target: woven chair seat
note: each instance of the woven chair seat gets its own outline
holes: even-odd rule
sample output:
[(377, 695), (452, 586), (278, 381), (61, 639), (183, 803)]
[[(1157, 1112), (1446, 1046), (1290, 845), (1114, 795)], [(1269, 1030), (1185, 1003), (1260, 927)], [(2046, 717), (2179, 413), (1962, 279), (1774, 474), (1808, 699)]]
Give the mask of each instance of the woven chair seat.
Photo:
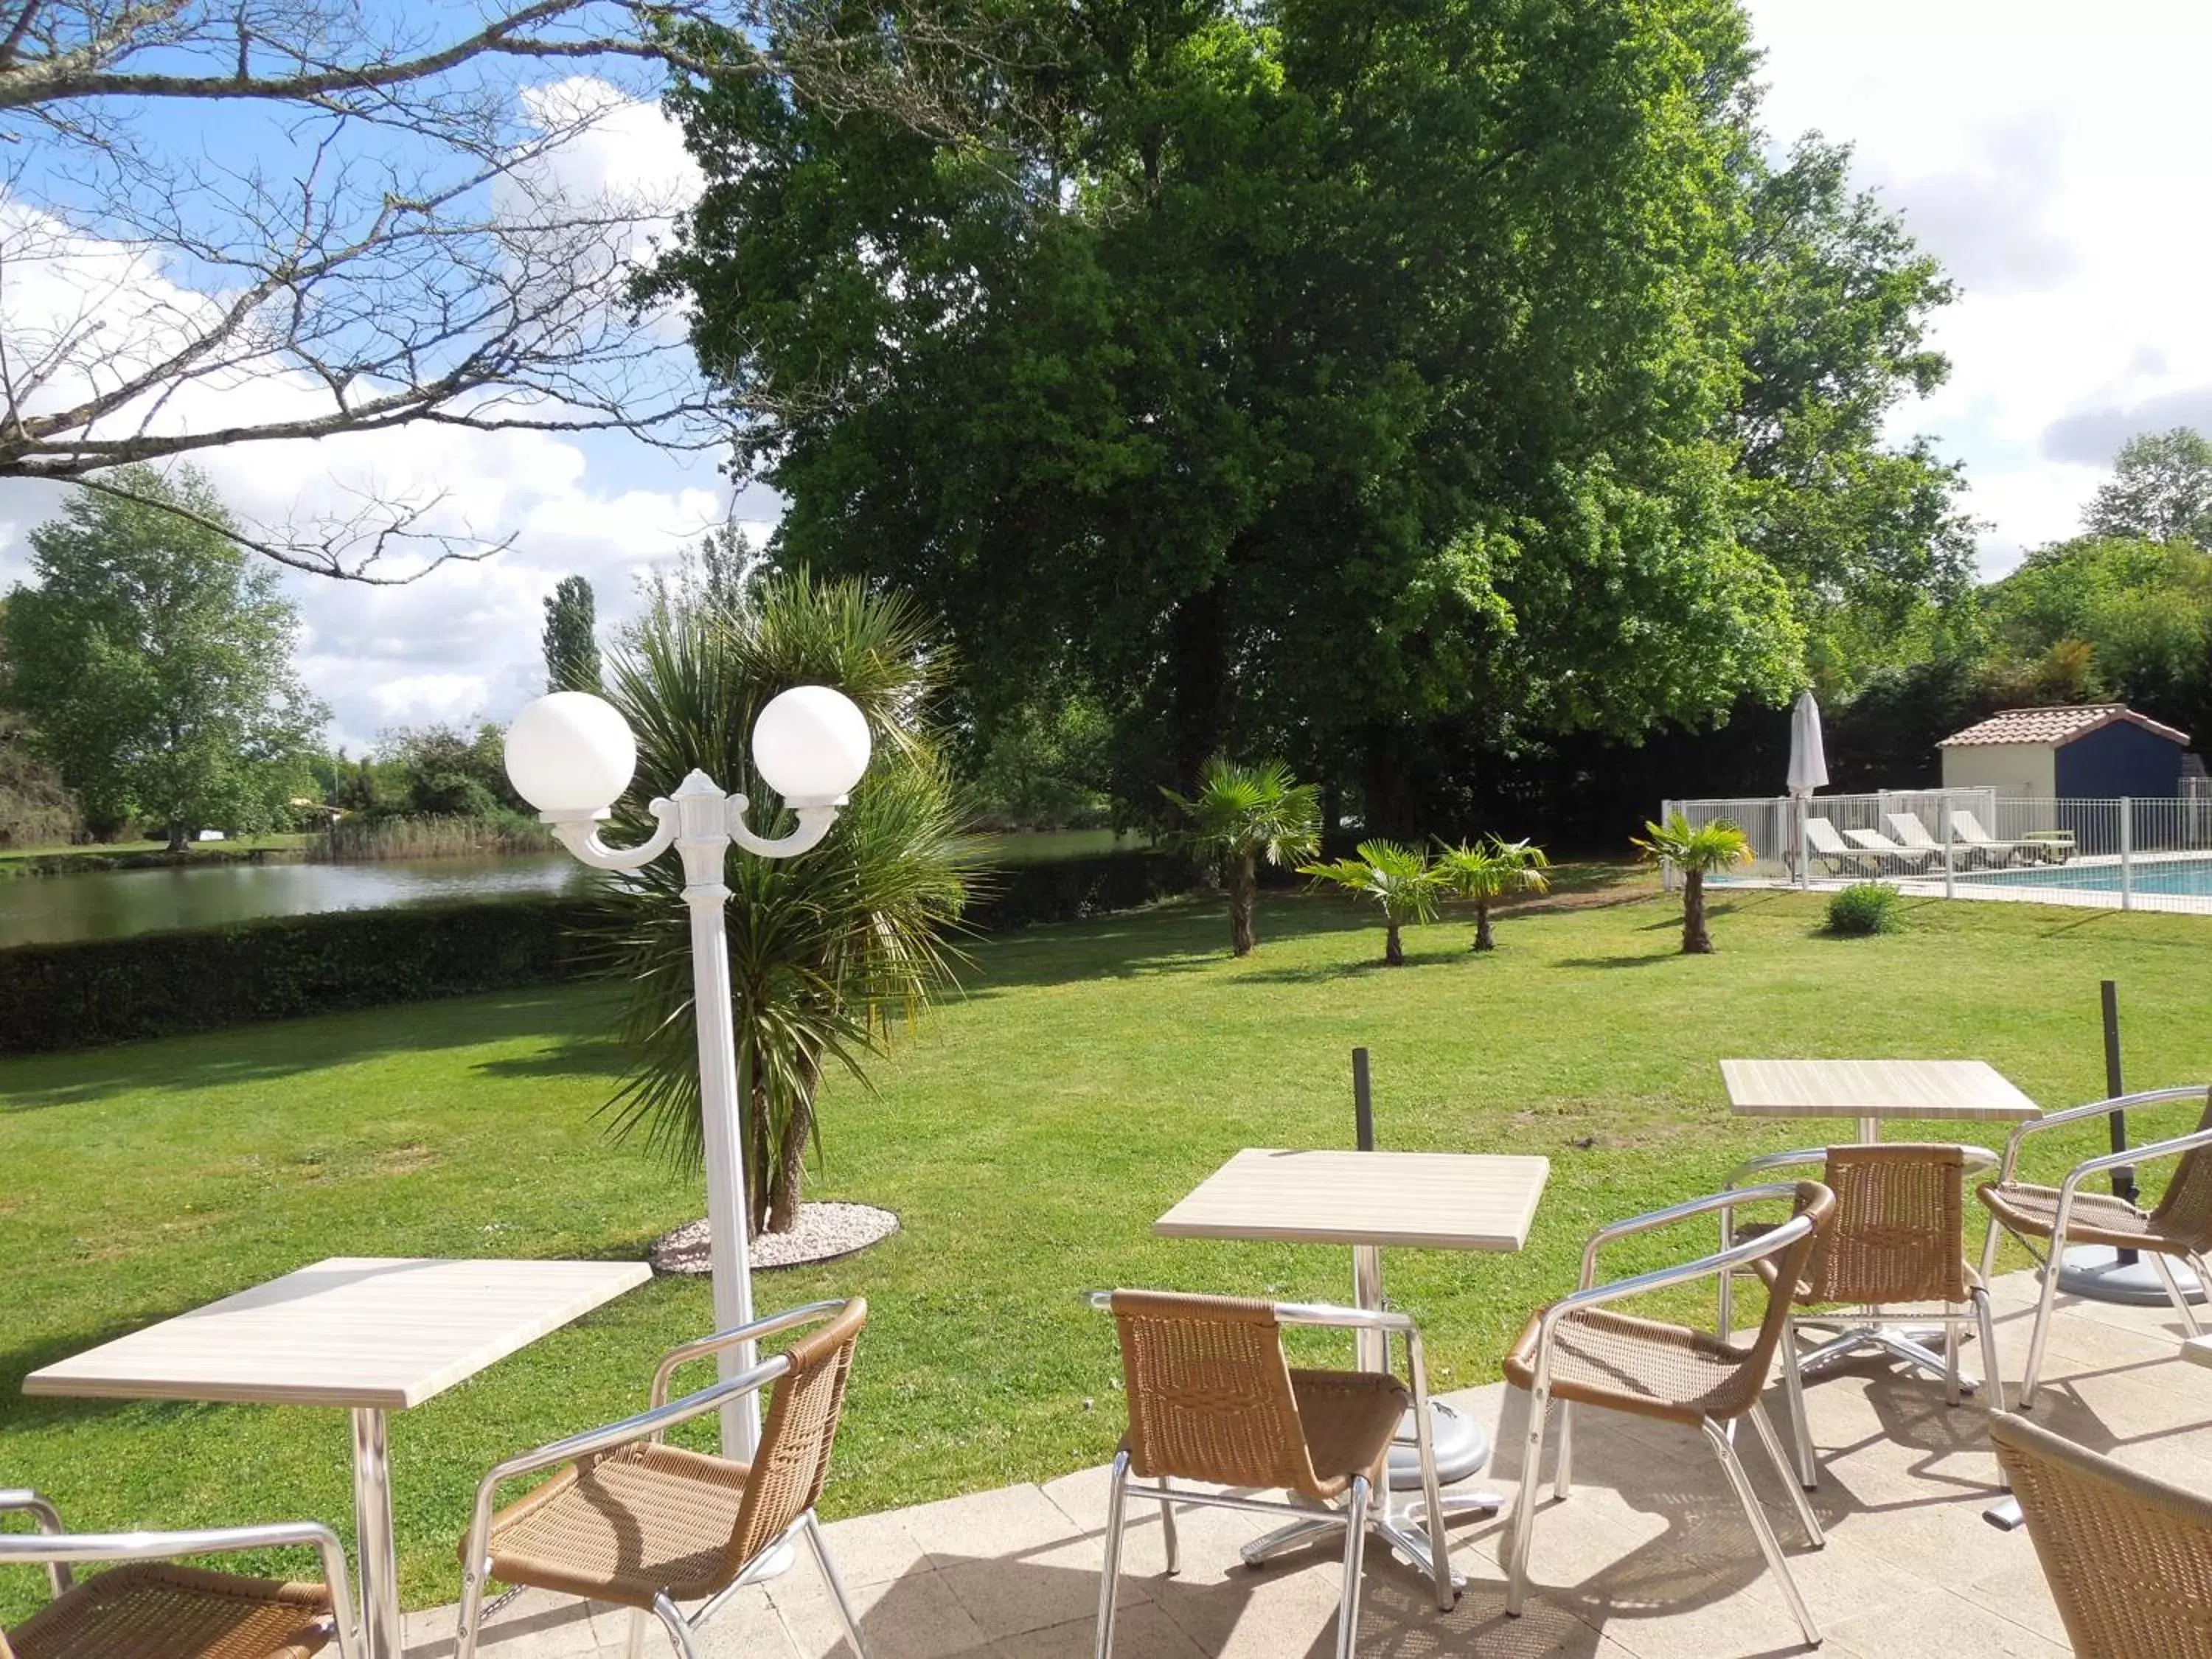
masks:
[[(2078, 1189), (2069, 1217), (2068, 1243), (2092, 1243), (2181, 1254), (2193, 1247), (2189, 1241), (2172, 1238), (2154, 1226), (2154, 1217), (2111, 1194)], [(2046, 1238), (2055, 1231), (2059, 1191), (2054, 1188), (2015, 1183), (2002, 1185), (1992, 1182), (1978, 1188), (1981, 1200), (2009, 1231)]]
[[(1753, 1375), (1754, 1350), (1723, 1342), (1709, 1334), (1595, 1307), (1571, 1312), (1554, 1328), (1549, 1377), (1552, 1397), (1695, 1425), (1705, 1417), (1723, 1421), (1747, 1411), (1764, 1378)], [(1533, 1316), (1504, 1365), (1507, 1382), (1518, 1389), (1533, 1389), (1542, 1316)]]
[(730, 1547), (750, 1472), (748, 1466), (662, 1444), (633, 1445), (584, 1466), (571, 1466), (495, 1516), (489, 1536), (490, 1578), (649, 1609), (662, 1591), (678, 1601), (699, 1600), (720, 1591), (737, 1574)]
[(1397, 1377), (1387, 1374), (1292, 1369), (1289, 1374), (1313, 1469), (1324, 1485), (1343, 1490), (1354, 1474), (1373, 1475), (1412, 1401), (1408, 1389)]
[(319, 1584), (281, 1583), (164, 1563), (131, 1563), (104, 1571), (83, 1581), (0, 1639), (0, 1655), (20, 1659), (310, 1659), (330, 1638), (331, 1596)]

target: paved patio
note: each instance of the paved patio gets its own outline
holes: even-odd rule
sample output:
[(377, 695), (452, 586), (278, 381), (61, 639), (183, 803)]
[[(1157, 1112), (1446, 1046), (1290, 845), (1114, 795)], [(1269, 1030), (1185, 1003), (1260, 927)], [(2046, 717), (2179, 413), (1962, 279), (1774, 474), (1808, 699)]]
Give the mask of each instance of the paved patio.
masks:
[[(1545, 1497), (1525, 1616), (1503, 1616), (1502, 1517), (1468, 1518), (1452, 1528), (1455, 1563), (1469, 1580), (1457, 1608), (1439, 1614), (1416, 1577), (1376, 1549), (1368, 1554), (1359, 1652), (1364, 1656), (1481, 1656), (1481, 1659), (1721, 1659), (1804, 1650), (1716, 1463), (1697, 1435), (1663, 1424), (1587, 1411), (1577, 1420), (1577, 1492), (1562, 1505)], [(1890, 1374), (1874, 1364), (1823, 1380), (1808, 1391), (1824, 1480), (1814, 1503), (1828, 1535), (1825, 1550), (1807, 1550), (1771, 1469), (1747, 1441), (1745, 1456), (1832, 1655), (1863, 1659), (2061, 1656), (2069, 1651), (2025, 1532), (2001, 1533), (1983, 1521), (1995, 1478), (1978, 1407), (1946, 1408), (1940, 1382)], [(1093, 1470), (836, 1523), (828, 1529), (877, 1659), (1081, 1659), (1090, 1655), (1105, 1502), (1105, 1470)], [(1255, 1572), (1240, 1565), (1236, 1549), (1270, 1523), (1218, 1509), (1182, 1510), (1182, 1572), (1164, 1578), (1157, 1507), (1133, 1504), (1116, 1646), (1129, 1659), (1323, 1659), (1333, 1651), (1339, 1559), (1328, 1546)], [(2179, 1359), (2179, 1322), (2172, 1312), (2065, 1302), (2053, 1330), (2037, 1420), (2132, 1464), (2212, 1492), (2212, 1372)], [(708, 1628), (702, 1650), (720, 1659), (850, 1659), (809, 1563), (736, 1599)], [(628, 1614), (531, 1594), (509, 1605), (486, 1627), (485, 1659), (617, 1659)], [(1508, 1491), (1516, 1471), (1520, 1397), (1496, 1385), (1447, 1396), (1500, 1426), (1500, 1449), (1483, 1483)], [(2025, 1358), (2033, 1280), (2014, 1273), (1997, 1285), (2004, 1370), (2016, 1378)], [(447, 1659), (452, 1651), (452, 1608), (408, 1616), (408, 1659)], [(668, 1650), (656, 1630), (646, 1651), (655, 1659)]]

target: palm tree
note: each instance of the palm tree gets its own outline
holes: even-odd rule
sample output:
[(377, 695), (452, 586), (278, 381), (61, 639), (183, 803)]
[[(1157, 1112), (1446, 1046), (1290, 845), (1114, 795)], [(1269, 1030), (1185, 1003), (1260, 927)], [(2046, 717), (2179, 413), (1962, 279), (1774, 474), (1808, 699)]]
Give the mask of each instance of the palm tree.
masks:
[[(866, 1086), (867, 1064), (950, 979), (946, 932), (957, 922), (973, 860), (927, 709), (939, 676), (926, 633), (911, 605), (849, 582), (814, 582), (804, 574), (764, 580), (738, 596), (688, 595), (650, 608), (610, 656), (606, 692), (637, 733), (640, 768), (609, 839), (627, 843), (651, 831), (642, 804), (672, 790), (693, 766), (750, 798), (753, 827), (770, 836), (788, 828), (789, 816), (752, 769), (749, 737), (757, 711), (775, 692), (800, 683), (838, 687), (868, 716), (876, 757), (824, 842), (802, 857), (776, 861), (739, 853), (729, 861), (727, 929), (751, 1231), (786, 1231), (796, 1223), (809, 1152), (822, 1146), (816, 1101), (826, 1071), (839, 1067)], [(621, 923), (617, 962), (629, 991), (621, 1030), (636, 1060), (607, 1109), (619, 1135), (636, 1132), (681, 1164), (697, 1164), (702, 1147), (687, 920), (675, 861), (662, 860), (628, 878), (609, 895)]]
[(1190, 825), (1176, 838), (1220, 868), (1228, 891), (1232, 953), (1242, 958), (1254, 950), (1258, 861), (1280, 866), (1313, 857), (1319, 848), (1320, 816), (1317, 787), (1297, 782), (1279, 761), (1245, 766), (1218, 757), (1206, 764), (1195, 798), (1187, 798), (1164, 788), (1162, 793), (1187, 815)]
[(1456, 896), (1474, 901), (1476, 909), (1476, 932), (1471, 949), (1480, 952), (1495, 949), (1490, 915), (1492, 902), (1510, 891), (1544, 892), (1549, 890), (1548, 860), (1543, 850), (1527, 840), (1508, 842), (1495, 834), (1486, 840), (1439, 850), (1437, 866), (1443, 886)]
[(1682, 953), (1707, 954), (1714, 950), (1706, 925), (1704, 886), (1705, 875), (1751, 861), (1754, 854), (1744, 830), (1729, 819), (1714, 819), (1693, 829), (1682, 813), (1676, 812), (1663, 823), (1646, 822), (1647, 837), (1633, 841), (1647, 861), (1673, 866), (1684, 877)]
[(1440, 872), (1431, 866), (1425, 852), (1383, 839), (1359, 843), (1355, 858), (1302, 866), (1298, 873), (1371, 897), (1382, 907), (1386, 929), (1385, 965), (1404, 965), (1405, 959), (1401, 934), (1402, 926), (1434, 920)]

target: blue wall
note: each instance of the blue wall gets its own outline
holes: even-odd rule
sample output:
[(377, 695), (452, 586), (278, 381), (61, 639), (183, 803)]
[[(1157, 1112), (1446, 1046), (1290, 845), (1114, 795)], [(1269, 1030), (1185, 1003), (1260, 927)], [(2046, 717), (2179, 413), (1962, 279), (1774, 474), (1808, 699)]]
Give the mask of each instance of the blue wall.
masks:
[(2056, 788), (2061, 799), (2112, 799), (2124, 796), (2172, 798), (2178, 794), (2183, 747), (2129, 720), (2116, 720), (2056, 750)]

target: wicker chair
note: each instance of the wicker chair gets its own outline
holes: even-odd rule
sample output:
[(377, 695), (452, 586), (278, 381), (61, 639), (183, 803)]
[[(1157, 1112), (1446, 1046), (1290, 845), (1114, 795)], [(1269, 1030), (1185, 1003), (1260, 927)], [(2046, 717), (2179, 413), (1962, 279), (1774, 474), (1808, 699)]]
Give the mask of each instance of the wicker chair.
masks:
[(2020, 1503), (2033, 1541), (2078, 1659), (2212, 1659), (2212, 1499), (2127, 1468), (2018, 1416), (2002, 1415), (1991, 1425), (1997, 1454)]
[[(1679, 1422), (1701, 1430), (1718, 1459), (1808, 1643), (1821, 1638), (1732, 1445), (1735, 1422), (1747, 1417), (1794, 1500), (1799, 1520), (1814, 1547), (1826, 1541), (1760, 1398), (1790, 1312), (1787, 1298), (1772, 1297), (1757, 1337), (1748, 1346), (1693, 1328), (1614, 1312), (1607, 1304), (1771, 1261), (1780, 1283), (1798, 1283), (1832, 1220), (1836, 1199), (1824, 1185), (1802, 1182), (1730, 1190), (1609, 1225), (1593, 1235), (1585, 1246), (1579, 1289), (1536, 1314), (1504, 1362), (1506, 1381), (1530, 1394), (1526, 1447), (1509, 1547), (1506, 1612), (1518, 1616), (1525, 1598), (1544, 1435), (1551, 1401), (1561, 1405), (1554, 1495), (1562, 1501), (1572, 1492), (1572, 1407), (1580, 1404)], [(1595, 1282), (1600, 1251), (1610, 1242), (1679, 1222), (1776, 1200), (1794, 1205), (1790, 1218), (1715, 1255), (1604, 1285)]]
[[(787, 1540), (803, 1537), (813, 1554), (856, 1656), (868, 1655), (856, 1616), (819, 1528), (814, 1507), (825, 1482), (856, 1343), (867, 1316), (863, 1299), (811, 1304), (672, 1349), (659, 1363), (647, 1412), (507, 1460), (483, 1478), (465, 1545), (457, 1659), (474, 1659), (488, 1580), (611, 1601), (632, 1608), (628, 1653), (637, 1659), (649, 1614), (660, 1620), (678, 1654), (696, 1659), (694, 1636), (763, 1559)], [(773, 1384), (756, 1459), (750, 1466), (663, 1444), (665, 1431)], [(666, 1397), (673, 1372), (692, 1361), (811, 1325), (817, 1328), (744, 1371), (672, 1402)], [(557, 1466), (560, 1473), (508, 1507), (493, 1510), (499, 1487), (514, 1479)], [(676, 1603), (696, 1599), (706, 1602), (687, 1622)]]
[[(304, 1522), (160, 1533), (69, 1534), (51, 1504), (33, 1492), (0, 1492), (0, 1513), (28, 1513), (40, 1528), (36, 1534), (0, 1535), (0, 1564), (45, 1565), (53, 1599), (18, 1628), (0, 1635), (0, 1659), (308, 1659), (335, 1637), (342, 1659), (355, 1659), (356, 1638), (344, 1556), (337, 1536), (327, 1527)], [(283, 1583), (171, 1564), (175, 1557), (288, 1547), (313, 1548), (321, 1558), (325, 1583)], [(73, 1582), (71, 1565), (118, 1563), (82, 1583)]]
[[(2153, 1263), (2190, 1336), (2202, 1334), (2197, 1315), (2172, 1275), (2168, 1257), (2187, 1261), (2202, 1285), (2212, 1287), (2203, 1256), (2212, 1249), (2212, 1158), (2199, 1155), (2212, 1146), (2212, 1088), (2194, 1084), (2118, 1097), (2023, 1122), (2009, 1136), (1997, 1179), (1977, 1189), (1990, 1214), (1980, 1270), (1986, 1279), (1993, 1269), (2000, 1226), (2020, 1240), (2042, 1267), (2041, 1291), (2018, 1399), (2019, 1410), (2031, 1411), (2038, 1389), (2058, 1285), (2055, 1267), (2070, 1244), (2096, 1244), (2141, 1252)], [(2020, 1182), (2015, 1177), (2021, 1147), (2031, 1136), (2057, 1127), (2143, 1106), (2192, 1097), (2207, 1103), (2197, 1129), (2190, 1133), (2076, 1164), (2056, 1188)], [(2081, 1190), (2088, 1178), (2113, 1170), (2172, 1158), (2177, 1160), (2157, 1207), (2148, 1212), (2111, 1194)]]
[[(1800, 1480), (1810, 1491), (1818, 1479), (1802, 1391), (1804, 1374), (1831, 1360), (1872, 1346), (1945, 1380), (1949, 1404), (1959, 1404), (1961, 1388), (1959, 1356), (1961, 1326), (1972, 1321), (1982, 1345), (1988, 1385), (1981, 1389), (1984, 1407), (1993, 1413), (2002, 1407), (1991, 1301), (1985, 1285), (1964, 1257), (1965, 1175), (1969, 1167), (1994, 1167), (1997, 1157), (1985, 1149), (1947, 1144), (1890, 1143), (1852, 1145), (1769, 1155), (1743, 1164), (1730, 1184), (1817, 1161), (1837, 1201), (1833, 1225), (1791, 1297), (1780, 1347)], [(1942, 1304), (1941, 1313), (1915, 1312), (1912, 1322), (1941, 1324), (1946, 1340), (1940, 1357), (1887, 1323), (1887, 1309), (1909, 1304)], [(1799, 1347), (1799, 1328), (1838, 1328), (1841, 1334), (1808, 1353)], [(1723, 1278), (1719, 1292), (1721, 1332), (1732, 1330), (1732, 1275)], [(1766, 1258), (1751, 1269), (1771, 1291), (1778, 1281), (1777, 1264)], [(1730, 1216), (1723, 1212), (1720, 1237), (1723, 1249), (1736, 1241)], [(1803, 1311), (1840, 1306), (1856, 1310), (1848, 1318)]]
[[(1421, 1337), (1410, 1318), (1394, 1312), (1161, 1292), (1118, 1291), (1093, 1297), (1115, 1315), (1123, 1365), (1130, 1427), (1112, 1465), (1096, 1645), (1097, 1659), (1111, 1653), (1126, 1501), (1133, 1477), (1156, 1483), (1145, 1495), (1162, 1504), (1169, 1572), (1178, 1570), (1174, 1503), (1279, 1513), (1286, 1508), (1344, 1526), (1346, 1534), (1336, 1654), (1349, 1659), (1356, 1648), (1362, 1563), (1371, 1499), (1395, 1435), (1409, 1407), (1414, 1413), (1427, 1518), (1429, 1561), (1440, 1609), (1455, 1601), (1429, 1424)], [(1377, 1330), (1403, 1337), (1411, 1386), (1387, 1372), (1292, 1369), (1284, 1355), (1279, 1331), (1285, 1325)], [(1198, 1481), (1212, 1487), (1287, 1491), (1289, 1503), (1255, 1499), (1239, 1492), (1194, 1491), (1174, 1481)]]

